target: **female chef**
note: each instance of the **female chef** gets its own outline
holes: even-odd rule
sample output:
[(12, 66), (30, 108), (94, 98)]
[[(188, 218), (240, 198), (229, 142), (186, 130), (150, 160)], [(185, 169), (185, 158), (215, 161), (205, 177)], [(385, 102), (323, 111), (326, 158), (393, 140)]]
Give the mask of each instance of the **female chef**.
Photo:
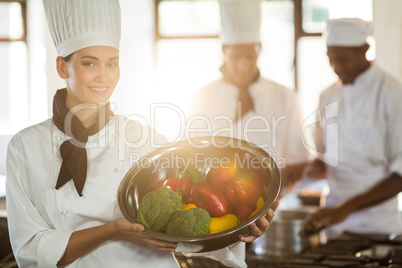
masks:
[[(151, 129), (114, 115), (109, 108), (109, 100), (119, 80), (120, 7), (118, 0), (73, 0), (69, 1), (43, 0), (49, 28), (58, 53), (57, 62), (57, 72), (66, 83), (66, 88), (57, 91), (53, 100), (53, 118), (25, 129), (15, 135), (9, 145), (7, 159), (7, 209), (10, 238), (14, 255), (20, 267), (52, 267), (69, 265), (69, 267), (132, 267), (136, 265), (143, 267), (178, 267), (172, 254), (177, 244), (153, 239), (142, 233), (144, 227), (139, 224), (134, 224), (123, 218), (117, 203), (116, 196), (120, 182), (130, 167), (130, 154), (144, 155), (153, 149), (152, 143), (161, 144), (166, 140), (156, 132), (154, 141), (149, 140)], [(245, 242), (250, 242), (265, 232), (274, 215), (271, 210), (252, 226), (252, 234), (240, 239)]]

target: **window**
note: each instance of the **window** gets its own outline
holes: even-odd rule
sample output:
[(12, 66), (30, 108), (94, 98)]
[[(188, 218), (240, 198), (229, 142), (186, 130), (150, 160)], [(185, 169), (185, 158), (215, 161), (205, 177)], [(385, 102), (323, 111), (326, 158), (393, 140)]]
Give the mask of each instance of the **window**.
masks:
[[(326, 20), (341, 17), (357, 17), (367, 20), (372, 20), (372, 0), (262, 0), (262, 18), (261, 31), (262, 49), (258, 64), (262, 76), (297, 90), (305, 118), (315, 110), (320, 92), (337, 79), (329, 65), (321, 35), (325, 28)], [(186, 110), (188, 100), (196, 90), (220, 77), (219, 67), (222, 63), (221, 46), (219, 38), (220, 24), (218, 0), (155, 0), (155, 61), (157, 74), (155, 90), (150, 98), (150, 102), (164, 101), (172, 103)], [(175, 113), (170, 113), (166, 111), (155, 118), (162, 124), (178, 117)], [(374, 58), (374, 43), (369, 53), (369, 57)], [(167, 129), (173, 129), (167, 125)]]
[[(189, 100), (197, 90), (221, 77), (219, 69), (222, 64), (221, 42), (219, 38), (220, 28), (219, 6), (217, 0), (155, 0), (155, 46), (156, 86), (152, 93), (149, 93), (149, 102), (168, 102), (177, 106), (178, 110), (188, 110)], [(275, 0), (273, 1), (264, 1), (262, 9), (263, 14), (262, 31), (262, 50), (259, 60), (260, 71), (262, 75), (291, 87), (294, 85), (293, 79), (293, 49), (294, 45), (293, 28), (293, 0)], [(177, 111), (167, 109), (155, 115), (160, 131), (168, 137), (174, 138), (176, 134), (171, 133), (179, 130), (175, 126), (179, 125), (181, 121), (171, 122), (180, 119)]]
[[(336, 81), (337, 77), (333, 72), (328, 62), (325, 45), (321, 35), (324, 30), (326, 25), (325, 21), (329, 19), (334, 19), (344, 17), (357, 17), (371, 22), (373, 18), (373, 13), (372, 0), (356, 0), (352, 1), (346, 0), (294, 0), (295, 4), (295, 49), (295, 77), (296, 85), (301, 106), (305, 117), (313, 113), (317, 109), (319, 95), (324, 89)], [(371, 47), (367, 54), (368, 58), (372, 60), (375, 56), (375, 45), (373, 40), (369, 41)]]
[(168, 137), (174, 139), (180, 130), (177, 126), (181, 124), (180, 117), (184, 111), (188, 109), (189, 101), (196, 90), (220, 77), (219, 68), (222, 63), (221, 46), (219, 38), (220, 22), (218, 0), (195, 0), (191, 1), (169, 0), (155, 0), (155, 77), (155, 86), (153, 92), (149, 94), (149, 103), (168, 102), (175, 106), (170, 109), (160, 109), (155, 115), (156, 123), (160, 131)]
[(49, 53), (53, 53), (54, 47), (50, 38), (50, 34), (46, 35), (46, 21), (43, 8), (43, 4), (41, 0), (0, 0), (0, 134), (13, 134), (21, 129), (38, 122), (42, 121), (47, 118), (51, 109), (48, 107), (47, 80), (53, 71), (57, 76), (54, 66), (49, 72), (47, 63), (55, 64), (54, 57), (47, 58)]
[(195, 90), (218, 77), (217, 70), (221, 63), (221, 50), (219, 38), (220, 26), (219, 10), (218, 1), (214, 0), (197, 0), (191, 1), (169, 0), (156, 0), (155, 43), (156, 70), (158, 97), (162, 100), (186, 107), (186, 102)]
[(16, 121), (27, 121), (28, 117), (28, 67), (27, 44), (27, 36), (26, 31), (27, 27), (26, 18), (26, 1), (20, 0), (21, 1), (1, 0), (0, 3), (0, 79), (1, 83), (0, 98), (0, 122), (1, 126), (10, 124)]
[[(220, 77), (219, 67), (222, 63), (221, 42), (219, 38), (220, 28), (219, 6), (217, 0), (155, 0), (155, 42), (157, 81), (158, 96), (162, 99), (179, 105), (186, 108), (186, 101), (196, 90)], [(262, 50), (259, 60), (260, 74), (294, 88), (293, 74), (294, 52), (293, 0), (272, 0), (262, 2), (263, 21), (261, 26)]]
[(219, 9), (217, 1), (207, 0), (184, 1), (176, 0), (159, 0), (157, 3), (157, 10), (156, 23), (157, 31), (156, 39), (177, 38), (217, 38), (220, 30), (219, 23)]

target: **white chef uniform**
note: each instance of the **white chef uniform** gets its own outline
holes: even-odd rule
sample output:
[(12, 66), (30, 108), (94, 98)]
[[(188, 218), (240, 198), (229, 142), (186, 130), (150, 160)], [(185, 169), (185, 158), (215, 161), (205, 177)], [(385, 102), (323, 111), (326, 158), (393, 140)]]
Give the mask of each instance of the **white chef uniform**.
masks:
[[(249, 90), (251, 96), (254, 104), (254, 109), (245, 114), (242, 118), (235, 122), (237, 110), (237, 101), (238, 89), (233, 85), (221, 79), (210, 84), (203, 88), (197, 93), (191, 116), (200, 116), (199, 120), (194, 121), (194, 128), (199, 128), (200, 132), (196, 135), (205, 135), (209, 134), (234, 137), (250, 141), (263, 149), (269, 153), (277, 163), (280, 168), (286, 165), (304, 162), (308, 161), (310, 156), (307, 152), (303, 145), (302, 136), (302, 126), (303, 122), (302, 113), (296, 96), (294, 92), (272, 81), (259, 77), (258, 80), (250, 85)], [(211, 123), (211, 129), (206, 129), (205, 120)], [(231, 126), (234, 121), (233, 128)]]
[[(60, 154), (60, 145), (69, 138), (55, 126), (50, 119), (40, 124), (28, 128), (15, 135), (9, 145), (7, 160), (7, 199), (8, 221), (11, 242), (16, 259), (20, 267), (56, 267), (57, 262), (63, 255), (72, 232), (110, 222), (122, 216), (117, 201), (117, 192), (120, 182), (132, 164), (147, 153), (166, 142), (160, 134), (150, 135), (152, 130), (145, 126), (126, 124), (127, 120), (117, 117), (98, 133), (89, 137), (86, 147), (88, 162), (87, 175), (82, 197), (78, 197), (72, 179), (56, 191), (55, 186), (62, 162)], [(82, 48), (93, 46), (108, 46), (119, 49), (120, 35), (120, 9), (118, 0), (43, 0), (49, 28), (59, 56), (65, 57)], [(144, 245), (126, 241), (108, 241), (89, 253), (74, 261), (69, 267), (132, 267), (136, 265), (143, 267), (177, 267), (178, 265), (171, 254), (150, 248)], [(207, 254), (220, 260), (230, 259), (229, 264), (244, 267), (244, 245), (239, 244)], [(243, 254), (235, 254), (231, 251), (242, 249)]]
[[(382, 180), (389, 177), (392, 172), (402, 175), (402, 118), (402, 85), (379, 68), (376, 64), (372, 63), (369, 69), (359, 75), (353, 84), (342, 85), (336, 82), (320, 95), (320, 111), (325, 114), (325, 107), (335, 103), (338, 108), (338, 135), (327, 135), (325, 116), (321, 116), (320, 126), (318, 130), (318, 142), (328, 152), (325, 156), (324, 161), (333, 163), (333, 159), (338, 159), (338, 164), (334, 166), (328, 165), (328, 180), (330, 192), (326, 200), (326, 206), (330, 207), (367, 191)], [(336, 235), (345, 230), (364, 233), (389, 233), (401, 230), (401, 223), (398, 208), (397, 197), (393, 198), (375, 206), (353, 213), (343, 222), (335, 226), (328, 231), (330, 236)], [(326, 139), (326, 137), (338, 138), (338, 141)], [(331, 152), (338, 153), (338, 155), (331, 155)]]
[[(122, 216), (117, 200), (117, 193), (120, 182), (135, 160), (153, 150), (148, 128), (134, 124), (123, 124), (124, 120), (119, 116), (120, 120), (114, 119), (103, 129), (98, 133), (90, 137), (87, 144), (88, 168), (87, 177), (82, 198), (77, 194), (72, 179), (56, 191), (55, 186), (62, 161), (60, 154), (60, 146), (68, 137), (55, 126), (50, 119), (40, 124), (28, 128), (15, 135), (9, 145), (7, 159), (7, 203), (8, 223), (12, 247), (19, 267), (56, 267), (56, 263), (63, 255), (72, 232), (78, 230), (104, 224)], [(144, 245), (126, 241), (108, 241), (88, 254), (83, 256), (67, 267), (132, 267), (136, 265), (143, 267), (155, 267), (155, 263), (160, 263), (162, 267), (178, 267), (172, 254), (152, 249)], [(164, 138), (156, 133), (156, 143), (161, 144), (165, 142)]]

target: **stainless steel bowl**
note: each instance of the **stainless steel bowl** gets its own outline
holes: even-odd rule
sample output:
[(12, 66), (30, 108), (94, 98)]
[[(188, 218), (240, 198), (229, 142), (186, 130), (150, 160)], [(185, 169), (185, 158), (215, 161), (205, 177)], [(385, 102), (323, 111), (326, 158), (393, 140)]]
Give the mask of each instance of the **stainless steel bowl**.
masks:
[(268, 210), (278, 196), (280, 188), (280, 174), (275, 162), (268, 153), (251, 143), (241, 140), (232, 138), (207, 136), (188, 139), (174, 142), (155, 150), (133, 165), (121, 182), (118, 192), (118, 200), (121, 211), (130, 222), (137, 222), (136, 217), (138, 205), (143, 196), (148, 192), (161, 186), (167, 178), (176, 176), (184, 169), (187, 161), (192, 160), (202, 175), (206, 175), (209, 169), (218, 165), (226, 165), (230, 163), (234, 168), (239, 169), (243, 172), (249, 172), (263, 178), (263, 197), (265, 202), (262, 208), (251, 218), (235, 227), (219, 233), (202, 236), (189, 237), (173, 236), (147, 228), (145, 228), (144, 233), (156, 239), (178, 243), (177, 251), (184, 252), (206, 252), (226, 247), (238, 241), (240, 235), (246, 235), (250, 233), (250, 224), (254, 222)]

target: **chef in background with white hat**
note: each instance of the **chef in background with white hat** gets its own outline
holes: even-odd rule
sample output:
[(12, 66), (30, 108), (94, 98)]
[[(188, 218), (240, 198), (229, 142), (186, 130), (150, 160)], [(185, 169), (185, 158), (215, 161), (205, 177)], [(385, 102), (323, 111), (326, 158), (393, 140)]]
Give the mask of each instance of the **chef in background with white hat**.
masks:
[[(22, 130), (13, 137), (8, 147), (7, 160), (7, 212), (9, 232), (13, 252), (19, 267), (54, 267), (58, 266), (79, 267), (179, 267), (172, 254), (176, 250), (177, 244), (154, 239), (143, 233), (144, 226), (124, 219), (117, 202), (117, 195), (120, 182), (132, 165), (132, 153), (138, 158), (145, 155), (155, 148), (155, 144), (163, 144), (167, 140), (151, 128), (114, 114), (110, 109), (109, 100), (119, 80), (120, 6), (118, 0), (43, 0), (49, 28), (58, 54), (56, 62), (58, 75), (66, 81), (66, 88), (56, 90), (53, 101), (53, 118)], [(257, 221), (260, 227), (255, 227), (250, 236), (260, 236), (268, 227), (274, 214), (271, 210)], [(225, 259), (231, 251), (223, 248), (217, 256)]]
[(277, 83), (261, 77), (257, 64), (258, 59), (261, 49), (260, 31), (261, 23), (261, 0), (219, 0), (222, 31), (221, 35), (223, 58), (223, 64), (220, 69), (222, 78), (202, 88), (197, 92), (189, 116), (205, 116), (211, 127), (209, 133), (204, 133), (205, 126), (201, 119), (199, 125), (195, 124), (192, 128), (200, 128), (199, 135), (209, 135), (213, 133), (237, 138), (250, 141), (268, 152), (278, 165), (281, 170), (282, 188), (286, 188), (286, 185), (296, 181), (302, 177), (304, 167), (312, 159), (303, 146), (302, 137), (302, 127), (303, 121), (302, 114), (296, 94), (291, 90)]
[[(367, 61), (366, 54), (369, 48), (367, 38), (371, 35), (372, 23), (355, 18), (342, 18), (328, 21), (325, 37), (329, 62), (334, 71), (339, 78), (337, 82), (322, 92), (319, 103), (321, 118), (317, 126), (317, 147), (322, 149), (321, 153), (325, 153), (323, 159), (317, 159), (308, 171), (311, 177), (328, 178), (330, 192), (326, 199), (326, 207), (311, 215), (310, 220), (316, 226), (332, 226), (326, 229), (330, 237), (338, 235), (344, 231), (363, 233), (389, 233), (401, 231), (401, 221), (398, 209), (397, 195), (402, 189), (402, 120), (402, 86), (399, 82), (384, 71), (374, 62)], [(335, 122), (326, 120), (337, 120), (338, 128), (337, 135), (328, 135), (326, 124)], [(338, 140), (331, 140), (331, 136)], [(337, 163), (331, 160), (338, 159)]]

